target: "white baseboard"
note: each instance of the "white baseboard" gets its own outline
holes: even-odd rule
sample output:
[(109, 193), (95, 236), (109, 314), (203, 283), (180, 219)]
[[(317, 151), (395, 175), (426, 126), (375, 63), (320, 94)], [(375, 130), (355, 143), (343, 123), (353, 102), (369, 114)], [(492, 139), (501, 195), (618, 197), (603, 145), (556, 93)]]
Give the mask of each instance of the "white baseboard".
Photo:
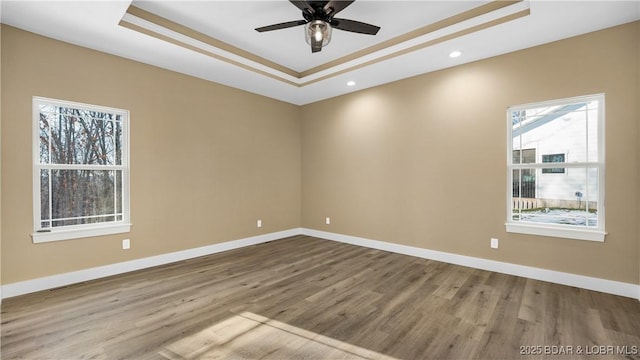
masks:
[(640, 285), (609, 280), (538, 268), (443, 252), (328, 232), (305, 228), (295, 228), (287, 230), (186, 250), (114, 264), (66, 273), (14, 283), (4, 285), (0, 287), (0, 299), (7, 298), (82, 282), (193, 258), (253, 245), (297, 235), (306, 235), (381, 250), (485, 270), (598, 291), (632, 298), (640, 300)]
[(306, 235), (345, 243), (397, 253), (454, 264), (469, 267), (512, 275), (591, 290), (632, 298), (640, 300), (640, 285), (556, 271), (515, 264), (437, 251), (357, 237), (327, 232), (305, 228), (301, 228), (302, 234)]
[(165, 264), (212, 254), (248, 246), (302, 234), (300, 228), (287, 230), (241, 239), (170, 253), (108, 265), (24, 281), (3, 285), (0, 289), (0, 293), (4, 298), (8, 298), (39, 291), (50, 289), (128, 272)]

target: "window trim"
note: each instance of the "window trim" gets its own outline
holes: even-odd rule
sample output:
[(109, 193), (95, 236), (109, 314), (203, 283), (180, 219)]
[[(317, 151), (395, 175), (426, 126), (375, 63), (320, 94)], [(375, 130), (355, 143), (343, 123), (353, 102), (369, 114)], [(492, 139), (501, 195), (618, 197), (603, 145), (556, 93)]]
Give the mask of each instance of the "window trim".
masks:
[[(508, 107), (506, 112), (507, 122), (507, 216), (505, 224), (506, 232), (515, 233), (580, 240), (604, 242), (606, 234), (605, 227), (605, 115), (605, 93), (596, 94), (525, 104)], [(593, 228), (558, 224), (547, 224), (527, 222), (513, 221), (513, 214), (512, 173), (515, 168), (548, 168), (550, 163), (523, 164), (514, 167), (513, 160), (513, 143), (512, 132), (513, 126), (511, 113), (515, 111), (538, 107), (567, 105), (579, 102), (588, 102), (590, 101), (598, 101), (598, 160), (594, 162), (587, 161), (578, 163), (562, 163), (565, 168), (575, 167), (584, 168), (596, 168), (598, 172), (598, 205), (597, 210), (598, 226)]]
[[(34, 96), (32, 100), (32, 169), (33, 183), (32, 187), (33, 203), (33, 231), (31, 235), (33, 243), (41, 243), (123, 233), (130, 232), (131, 225), (130, 218), (130, 158), (129, 125), (130, 115), (128, 110), (88, 104)], [(122, 172), (122, 220), (105, 223), (75, 225), (53, 228), (42, 231), (39, 225), (41, 221), (40, 214), (41, 205), (40, 192), (40, 158), (39, 154), (40, 138), (40, 110), (38, 106), (42, 104), (75, 108), (84, 110), (108, 112), (122, 116), (122, 127), (123, 131), (122, 142), (122, 165), (118, 167)]]

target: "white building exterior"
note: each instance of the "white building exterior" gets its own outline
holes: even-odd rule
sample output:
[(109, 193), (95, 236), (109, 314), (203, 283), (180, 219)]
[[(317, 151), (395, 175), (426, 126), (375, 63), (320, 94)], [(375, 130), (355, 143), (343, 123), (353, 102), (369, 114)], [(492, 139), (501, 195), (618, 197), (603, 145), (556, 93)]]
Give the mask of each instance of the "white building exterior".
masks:
[[(521, 157), (514, 152), (524, 152), (523, 164), (532, 163), (535, 155), (535, 164), (551, 163), (549, 167), (524, 170), (523, 175), (527, 173), (526, 179), (521, 179), (524, 185), (527, 181), (529, 186), (534, 186), (530, 182), (535, 181), (535, 198), (538, 202), (537, 207), (585, 208), (585, 202), (589, 200), (589, 209), (595, 209), (598, 201), (598, 169), (585, 167), (583, 163), (598, 161), (598, 115), (597, 102), (548, 107), (526, 110), (526, 114), (522, 114), (521, 121), (516, 123), (512, 129), (513, 159), (514, 163), (519, 163)], [(527, 194), (523, 193), (522, 197), (530, 197), (531, 190)], [(514, 170), (514, 182), (518, 181), (517, 176)]]

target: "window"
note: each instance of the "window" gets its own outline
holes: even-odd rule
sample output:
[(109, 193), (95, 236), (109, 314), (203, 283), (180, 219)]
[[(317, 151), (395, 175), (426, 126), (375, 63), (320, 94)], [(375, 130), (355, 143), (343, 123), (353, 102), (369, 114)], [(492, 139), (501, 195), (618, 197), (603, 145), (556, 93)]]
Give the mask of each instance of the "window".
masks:
[[(529, 198), (535, 198), (535, 171), (528, 169), (513, 169), (513, 184), (512, 188), (514, 197)], [(535, 163), (536, 155), (535, 149), (519, 149), (513, 151), (514, 161), (525, 163)], [(520, 159), (521, 154), (524, 156)]]
[(605, 173), (604, 154), (604, 94), (573, 98), (511, 107), (507, 110), (508, 122), (508, 206), (506, 228), (508, 232), (512, 232), (586, 240), (604, 241), (604, 177)]
[(33, 239), (35, 243), (126, 232), (130, 231), (129, 214), (129, 190), (128, 111), (35, 97), (33, 101), (33, 113), (34, 169), (33, 173), (34, 209), (34, 230)]
[[(561, 163), (565, 162), (565, 154), (550, 154), (548, 155), (542, 155), (542, 162), (545, 163)], [(563, 168), (543, 168), (542, 171), (543, 174), (561, 174), (565, 173), (565, 169)]]

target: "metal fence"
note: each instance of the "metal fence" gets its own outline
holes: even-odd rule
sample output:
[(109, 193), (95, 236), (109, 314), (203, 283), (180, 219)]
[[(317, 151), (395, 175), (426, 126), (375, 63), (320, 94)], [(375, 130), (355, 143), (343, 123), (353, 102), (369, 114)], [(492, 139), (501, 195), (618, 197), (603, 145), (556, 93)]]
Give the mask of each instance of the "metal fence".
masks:
[(536, 198), (535, 189), (536, 191), (535, 181), (530, 181), (532, 182), (527, 181), (523, 182), (515, 181), (514, 180), (512, 190), (513, 188), (512, 197), (532, 198)]

